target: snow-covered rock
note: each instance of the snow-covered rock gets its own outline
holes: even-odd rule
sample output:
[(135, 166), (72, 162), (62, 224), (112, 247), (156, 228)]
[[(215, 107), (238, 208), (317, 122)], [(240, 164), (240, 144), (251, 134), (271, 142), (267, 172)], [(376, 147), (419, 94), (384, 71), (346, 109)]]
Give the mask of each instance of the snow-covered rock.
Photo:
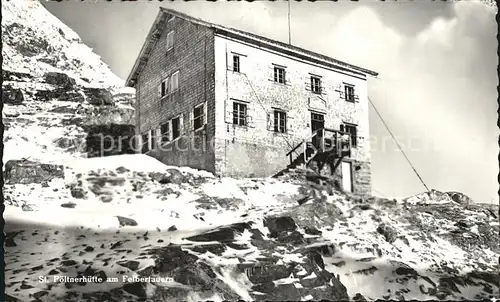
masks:
[(75, 157), (130, 153), (131, 150), (119, 150), (114, 146), (112, 152), (103, 151), (101, 137), (118, 137), (124, 129), (123, 135), (130, 136), (134, 134), (134, 90), (123, 87), (124, 81), (116, 76), (89, 47), (84, 44), (77, 34), (52, 15), (37, 1), (6, 1), (2, 6), (3, 63), (2, 67), (3, 83), (4, 123), (6, 127), (5, 136), (4, 162), (11, 160), (28, 159), (47, 164), (51, 163), (60, 164), (71, 160)]

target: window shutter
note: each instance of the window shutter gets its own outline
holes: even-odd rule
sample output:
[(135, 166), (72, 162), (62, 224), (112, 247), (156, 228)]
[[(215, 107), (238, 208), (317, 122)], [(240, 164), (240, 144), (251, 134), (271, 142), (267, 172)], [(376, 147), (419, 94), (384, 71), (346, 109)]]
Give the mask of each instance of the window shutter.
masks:
[(288, 113), (286, 115), (286, 129), (287, 133), (294, 133), (295, 130), (294, 125), (294, 120), (292, 116)]
[(170, 92), (171, 92), (175, 91), (178, 87), (178, 77), (179, 73), (177, 72), (175, 72), (171, 77), (171, 88)]
[(152, 148), (154, 147), (153, 142), (154, 136), (153, 129), (150, 129), (147, 134), (148, 134), (148, 150), (154, 149)]
[(207, 111), (207, 104), (206, 100), (203, 104), (203, 124), (206, 125), (207, 123), (208, 118)]
[(169, 82), (170, 78), (171, 77), (166, 77), (165, 81), (164, 79), (165, 87), (165, 95), (167, 95), (170, 91), (169, 86), (170, 80)]
[(161, 144), (161, 130), (162, 129), (158, 128), (156, 130), (156, 143), (159, 147)]
[(305, 84), (305, 88), (307, 91), (311, 91), (311, 81), (312, 81), (310, 77), (308, 79), (307, 77)]
[(188, 117), (187, 125), (190, 125), (187, 128), (187, 132), (195, 131), (194, 130), (194, 108), (189, 112)]
[(181, 114), (179, 117), (179, 131), (180, 135), (183, 135), (184, 133), (185, 128), (184, 121), (184, 114)]
[(158, 87), (158, 95), (161, 99), (162, 95), (162, 84), (164, 83), (160, 82), (160, 85)]
[(273, 130), (274, 113), (274, 111), (269, 111), (271, 112), (267, 112), (267, 117), (266, 126), (267, 130)]
[(226, 61), (226, 69), (230, 71), (232, 70), (233, 63), (232, 59), (233, 55), (231, 52), (227, 52)]
[(274, 82), (274, 66), (270, 66), (272, 67), (269, 67), (269, 80)]
[(246, 108), (247, 122), (247, 126), (250, 127), (255, 127), (255, 112), (253, 106), (250, 105), (252, 104), (247, 104)]
[(168, 121), (168, 126), (169, 132), (168, 130), (169, 141), (172, 141), (173, 139), (172, 123), (172, 120)]
[(228, 123), (232, 124), (233, 122), (233, 101), (231, 100), (227, 100), (226, 104), (225, 117), (225, 122)]

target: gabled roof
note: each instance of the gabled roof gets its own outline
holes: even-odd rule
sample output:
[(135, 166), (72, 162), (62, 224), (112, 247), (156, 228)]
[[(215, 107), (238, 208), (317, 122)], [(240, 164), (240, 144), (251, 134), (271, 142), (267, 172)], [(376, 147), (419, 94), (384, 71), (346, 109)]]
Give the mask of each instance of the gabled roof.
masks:
[(230, 37), (234, 39), (240, 40), (257, 45), (261, 47), (273, 49), (286, 53), (290, 55), (331, 67), (340, 70), (345, 70), (359, 74), (377, 76), (377, 72), (363, 68), (314, 52), (302, 48), (278, 41), (247, 32), (226, 27), (199, 19), (180, 12), (162, 7), (153, 23), (139, 54), (129, 75), (126, 81), (126, 86), (133, 87), (138, 76), (144, 67), (154, 46), (161, 35), (168, 17), (173, 16), (178, 17), (193, 23), (212, 28), (216, 34)]

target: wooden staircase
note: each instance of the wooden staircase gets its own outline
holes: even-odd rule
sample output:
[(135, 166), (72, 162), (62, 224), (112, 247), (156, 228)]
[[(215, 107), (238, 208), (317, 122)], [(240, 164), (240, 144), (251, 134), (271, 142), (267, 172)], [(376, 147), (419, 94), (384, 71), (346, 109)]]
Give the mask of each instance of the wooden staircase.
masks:
[(320, 167), (327, 163), (331, 164), (332, 170), (332, 174), (339, 165), (343, 157), (351, 157), (351, 140), (350, 133), (340, 131), (326, 128), (323, 128), (316, 131), (309, 137), (302, 141), (286, 154), (290, 159), (290, 164), (284, 169), (275, 174), (273, 177), (277, 177), (282, 175), (289, 171), (299, 167), (307, 168), (312, 161), (314, 161), (318, 163)]

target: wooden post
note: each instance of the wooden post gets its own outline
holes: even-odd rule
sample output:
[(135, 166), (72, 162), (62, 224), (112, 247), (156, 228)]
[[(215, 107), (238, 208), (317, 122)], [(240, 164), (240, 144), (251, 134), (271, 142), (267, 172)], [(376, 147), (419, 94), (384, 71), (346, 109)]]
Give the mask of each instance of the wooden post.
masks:
[(325, 150), (325, 130), (323, 127), (321, 130), (322, 135), (321, 142), (321, 151), (324, 152)]
[(307, 156), (306, 154), (307, 148), (307, 144), (306, 140), (304, 140), (303, 145), (303, 151), (304, 163), (306, 167)]

